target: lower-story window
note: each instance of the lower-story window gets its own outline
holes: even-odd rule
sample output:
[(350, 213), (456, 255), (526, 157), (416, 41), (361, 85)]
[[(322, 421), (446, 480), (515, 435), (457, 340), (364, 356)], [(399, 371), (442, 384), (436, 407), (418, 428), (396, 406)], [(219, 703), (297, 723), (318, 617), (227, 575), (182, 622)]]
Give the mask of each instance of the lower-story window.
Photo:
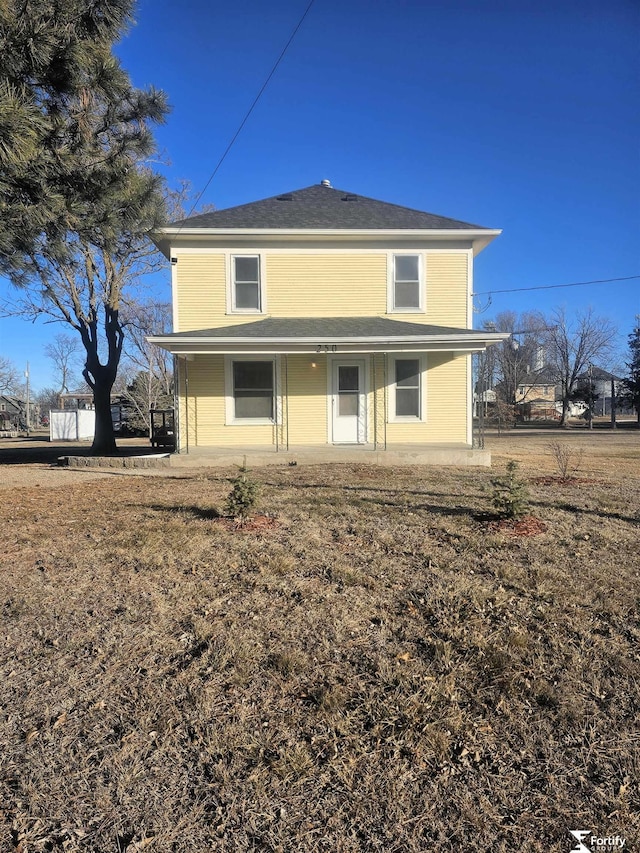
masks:
[(235, 420), (273, 420), (274, 408), (274, 364), (272, 360), (262, 361), (238, 360), (232, 362), (232, 391)]
[(395, 358), (395, 418), (421, 418), (421, 380), (420, 359), (416, 358), (407, 359), (403, 358)]

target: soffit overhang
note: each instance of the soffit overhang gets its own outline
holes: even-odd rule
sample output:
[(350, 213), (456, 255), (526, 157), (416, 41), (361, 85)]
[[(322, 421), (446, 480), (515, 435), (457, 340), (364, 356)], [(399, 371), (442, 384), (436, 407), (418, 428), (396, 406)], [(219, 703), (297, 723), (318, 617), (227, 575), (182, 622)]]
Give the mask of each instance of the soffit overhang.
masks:
[(297, 243), (308, 242), (317, 243), (320, 249), (322, 243), (328, 241), (346, 243), (355, 241), (366, 242), (374, 249), (376, 243), (391, 241), (400, 245), (422, 245), (434, 241), (454, 242), (468, 241), (475, 256), (503, 231), (499, 229), (382, 229), (254, 229), (166, 227), (151, 235), (154, 242), (167, 259), (186, 242), (200, 243), (204, 246), (224, 248), (227, 242), (252, 244), (258, 241), (280, 243), (285, 239), (293, 248)]

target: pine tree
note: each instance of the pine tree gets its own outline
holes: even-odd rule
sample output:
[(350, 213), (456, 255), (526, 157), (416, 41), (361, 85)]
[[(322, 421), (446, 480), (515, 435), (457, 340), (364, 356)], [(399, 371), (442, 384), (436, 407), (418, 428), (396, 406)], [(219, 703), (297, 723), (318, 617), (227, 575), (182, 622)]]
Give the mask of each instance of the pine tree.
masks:
[(630, 360), (626, 363), (629, 370), (628, 374), (624, 379), (622, 385), (622, 401), (636, 409), (638, 421), (640, 425), (640, 322), (633, 332), (629, 334), (629, 346)]
[(250, 478), (246, 464), (246, 457), (240, 470), (238, 476), (232, 480), (232, 488), (225, 502), (225, 510), (231, 517), (235, 518), (244, 519), (249, 516), (256, 502), (258, 495), (258, 486), (256, 482)]
[(160, 178), (144, 166), (155, 147), (150, 125), (162, 121), (168, 109), (163, 93), (136, 89), (114, 55), (113, 46), (133, 20), (134, 0), (1, 0), (0, 5), (0, 257), (0, 270), (22, 293), (11, 310), (32, 318), (43, 315), (69, 323), (80, 335), (86, 354), (83, 375), (93, 391), (96, 413), (95, 454), (116, 451), (110, 412), (110, 396), (122, 351), (123, 330), (118, 316), (124, 287), (147, 270), (151, 247), (144, 236), (164, 221), (164, 205)]
[(505, 476), (490, 480), (494, 488), (492, 501), (497, 513), (501, 518), (518, 519), (525, 515), (529, 507), (529, 495), (526, 486), (517, 476), (518, 464), (511, 459), (506, 466), (507, 472)]

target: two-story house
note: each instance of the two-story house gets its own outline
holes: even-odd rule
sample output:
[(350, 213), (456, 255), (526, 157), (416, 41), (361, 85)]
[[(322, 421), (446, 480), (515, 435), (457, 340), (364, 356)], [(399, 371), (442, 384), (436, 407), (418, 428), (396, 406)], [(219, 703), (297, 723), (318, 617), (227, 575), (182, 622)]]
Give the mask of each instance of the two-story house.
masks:
[[(623, 379), (595, 365), (591, 365), (588, 369), (577, 377), (577, 389), (582, 391), (586, 402), (590, 400), (589, 388), (593, 388), (593, 398), (591, 402), (593, 409), (593, 416), (598, 417), (611, 415), (612, 403), (621, 395), (623, 384)], [(614, 407), (618, 415), (628, 415), (633, 414), (633, 409), (621, 402), (614, 402)]]
[(14, 397), (2, 394), (0, 397), (0, 430), (16, 430), (25, 419), (25, 406), (23, 402)]
[(520, 381), (516, 389), (515, 400), (520, 413), (526, 420), (547, 419), (556, 419), (560, 417), (556, 407), (556, 376), (548, 366), (544, 366), (538, 369), (533, 370), (520, 377)]
[(359, 445), (374, 449), (413, 446), (467, 450), (472, 461), (472, 354), (507, 337), (502, 333), (472, 330), (473, 258), (501, 232), (341, 191), (324, 181), (317, 185), (248, 204), (197, 215), (166, 227), (154, 237), (172, 267), (173, 333), (149, 338), (176, 356), (179, 451), (200, 447), (270, 448), (275, 450), (338, 445)]

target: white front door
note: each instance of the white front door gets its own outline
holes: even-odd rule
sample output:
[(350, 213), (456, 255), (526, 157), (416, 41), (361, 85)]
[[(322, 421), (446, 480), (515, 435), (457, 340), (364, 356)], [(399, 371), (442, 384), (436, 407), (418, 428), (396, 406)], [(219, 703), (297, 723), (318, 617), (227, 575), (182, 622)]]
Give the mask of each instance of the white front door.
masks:
[(366, 397), (364, 385), (365, 381), (365, 360), (347, 360), (333, 362), (332, 381), (332, 439), (334, 443), (364, 443), (366, 439)]

